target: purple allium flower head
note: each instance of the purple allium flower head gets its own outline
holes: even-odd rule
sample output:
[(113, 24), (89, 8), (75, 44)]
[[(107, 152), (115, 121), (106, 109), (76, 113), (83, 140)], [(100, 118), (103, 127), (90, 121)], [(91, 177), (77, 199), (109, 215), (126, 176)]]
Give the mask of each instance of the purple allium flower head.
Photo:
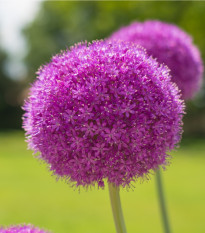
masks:
[(166, 165), (167, 156), (166, 152), (174, 148), (180, 139), (182, 131), (181, 127), (184, 104), (180, 97), (178, 89), (170, 80), (168, 69), (146, 54), (143, 48), (127, 42), (113, 43), (101, 41), (96, 41), (91, 44), (79, 44), (64, 52), (53, 57), (50, 63), (39, 70), (37, 79), (31, 88), (29, 97), (24, 106), (26, 112), (24, 116), (24, 124), (30, 148), (36, 152), (40, 152), (40, 158), (48, 163), (52, 172), (59, 177), (65, 178), (79, 186), (95, 185), (104, 186), (104, 178), (109, 182), (124, 186), (140, 177), (146, 176), (151, 170), (155, 170), (161, 165)]
[(11, 226), (7, 228), (2, 227), (2, 229), (0, 226), (0, 233), (48, 233), (48, 231), (45, 231), (33, 226), (34, 225), (30, 225), (31, 224), (27, 225), (23, 225)]
[(193, 45), (192, 38), (178, 27), (174, 25), (165, 23), (158, 21), (146, 21), (142, 23), (136, 21), (130, 25), (126, 27), (122, 27), (119, 31), (115, 32), (110, 38), (112, 40), (121, 40), (126, 41), (133, 42), (142, 46), (146, 49), (148, 54), (158, 59), (158, 62), (166, 64), (171, 70), (172, 81), (176, 83), (181, 91), (183, 99), (190, 99), (199, 91), (202, 81), (203, 66), (199, 51), (195, 45)]

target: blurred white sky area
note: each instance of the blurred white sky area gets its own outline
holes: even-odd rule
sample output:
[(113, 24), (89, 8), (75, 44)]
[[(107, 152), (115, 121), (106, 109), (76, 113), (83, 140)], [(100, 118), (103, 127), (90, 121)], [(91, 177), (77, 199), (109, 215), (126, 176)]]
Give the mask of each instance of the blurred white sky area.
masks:
[(11, 60), (7, 65), (7, 70), (10, 76), (14, 78), (22, 77), (25, 72), (25, 68), (21, 61), (26, 52), (26, 44), (24, 39), (21, 33), (21, 29), (27, 24), (32, 21), (39, 8), (41, 0), (0, 0), (0, 46), (9, 53)]

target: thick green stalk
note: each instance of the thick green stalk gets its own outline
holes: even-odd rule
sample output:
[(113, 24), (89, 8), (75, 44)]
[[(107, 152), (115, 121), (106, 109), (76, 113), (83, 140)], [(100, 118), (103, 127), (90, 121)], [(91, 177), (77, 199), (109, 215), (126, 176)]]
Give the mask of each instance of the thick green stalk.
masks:
[(160, 169), (158, 171), (157, 169), (156, 176), (156, 181), (158, 194), (160, 210), (161, 210), (162, 219), (164, 228), (164, 232), (167, 233), (171, 233), (170, 227), (168, 219), (168, 215), (166, 206), (165, 197), (163, 190), (163, 186), (162, 181)]
[(113, 215), (116, 229), (116, 233), (126, 233), (126, 229), (123, 216), (121, 205), (119, 191), (119, 187), (115, 186), (114, 184), (108, 183), (109, 189), (110, 200), (112, 208)]

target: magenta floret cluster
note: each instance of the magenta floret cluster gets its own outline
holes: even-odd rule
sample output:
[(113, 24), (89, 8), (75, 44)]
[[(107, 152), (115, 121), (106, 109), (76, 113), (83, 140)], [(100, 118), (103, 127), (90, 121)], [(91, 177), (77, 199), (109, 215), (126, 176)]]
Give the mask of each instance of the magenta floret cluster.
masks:
[(3, 227), (1, 228), (0, 226), (0, 233), (50, 233), (47, 231), (45, 231), (33, 226), (34, 225), (30, 225), (31, 224), (27, 225), (22, 225), (12, 226), (4, 228)]
[(115, 32), (110, 38), (112, 40), (121, 40), (126, 41), (133, 42), (142, 46), (147, 50), (148, 54), (158, 59), (159, 62), (165, 64), (169, 67), (171, 71), (172, 81), (176, 83), (181, 91), (183, 99), (190, 99), (199, 91), (202, 81), (203, 66), (199, 51), (195, 45), (193, 44), (192, 39), (189, 35), (176, 26), (171, 24), (165, 23), (158, 21), (146, 21), (141, 23), (139, 22), (135, 22), (130, 25), (126, 27), (122, 27), (119, 31)]
[(79, 44), (53, 57), (50, 63), (39, 69), (37, 79), (30, 90), (30, 95), (24, 107), (26, 112), (24, 116), (24, 129), (26, 130), (29, 147), (36, 152), (40, 152), (39, 157), (48, 163), (51, 171), (58, 176), (82, 186), (93, 185), (104, 186), (104, 180), (119, 186), (124, 186), (140, 177), (146, 176), (150, 171), (158, 169), (160, 165), (167, 165), (167, 151), (173, 149), (180, 140), (182, 131), (181, 127), (184, 105), (177, 87), (170, 80), (168, 69), (160, 64), (154, 59), (150, 58), (142, 48), (127, 42), (113, 43), (101, 41), (96, 41), (91, 44)]

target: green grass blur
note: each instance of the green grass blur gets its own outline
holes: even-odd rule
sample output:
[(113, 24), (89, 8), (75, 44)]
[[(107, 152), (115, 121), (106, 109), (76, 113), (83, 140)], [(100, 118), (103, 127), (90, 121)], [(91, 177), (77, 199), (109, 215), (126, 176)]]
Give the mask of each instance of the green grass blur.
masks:
[[(15, 131), (16, 132), (0, 133), (0, 225), (6, 225), (22, 223), (31, 223), (42, 228), (48, 229), (55, 233), (114, 233), (115, 231), (110, 206), (107, 185), (103, 191), (96, 189), (89, 191), (75, 191), (67, 184), (61, 181), (56, 182), (56, 179), (48, 171), (45, 164), (41, 164), (32, 156), (32, 152), (27, 150), (23, 132)], [(173, 153), (172, 163), (163, 174), (168, 209), (173, 232), (178, 233), (205, 233), (205, 224), (204, 220), (205, 212), (205, 187), (204, 183), (205, 177), (205, 144), (203, 140), (185, 140), (178, 151)], [(121, 190), (121, 199), (128, 233), (161, 233), (163, 232), (156, 194), (154, 177), (152, 176), (150, 181), (142, 183), (136, 183), (134, 191)]]

